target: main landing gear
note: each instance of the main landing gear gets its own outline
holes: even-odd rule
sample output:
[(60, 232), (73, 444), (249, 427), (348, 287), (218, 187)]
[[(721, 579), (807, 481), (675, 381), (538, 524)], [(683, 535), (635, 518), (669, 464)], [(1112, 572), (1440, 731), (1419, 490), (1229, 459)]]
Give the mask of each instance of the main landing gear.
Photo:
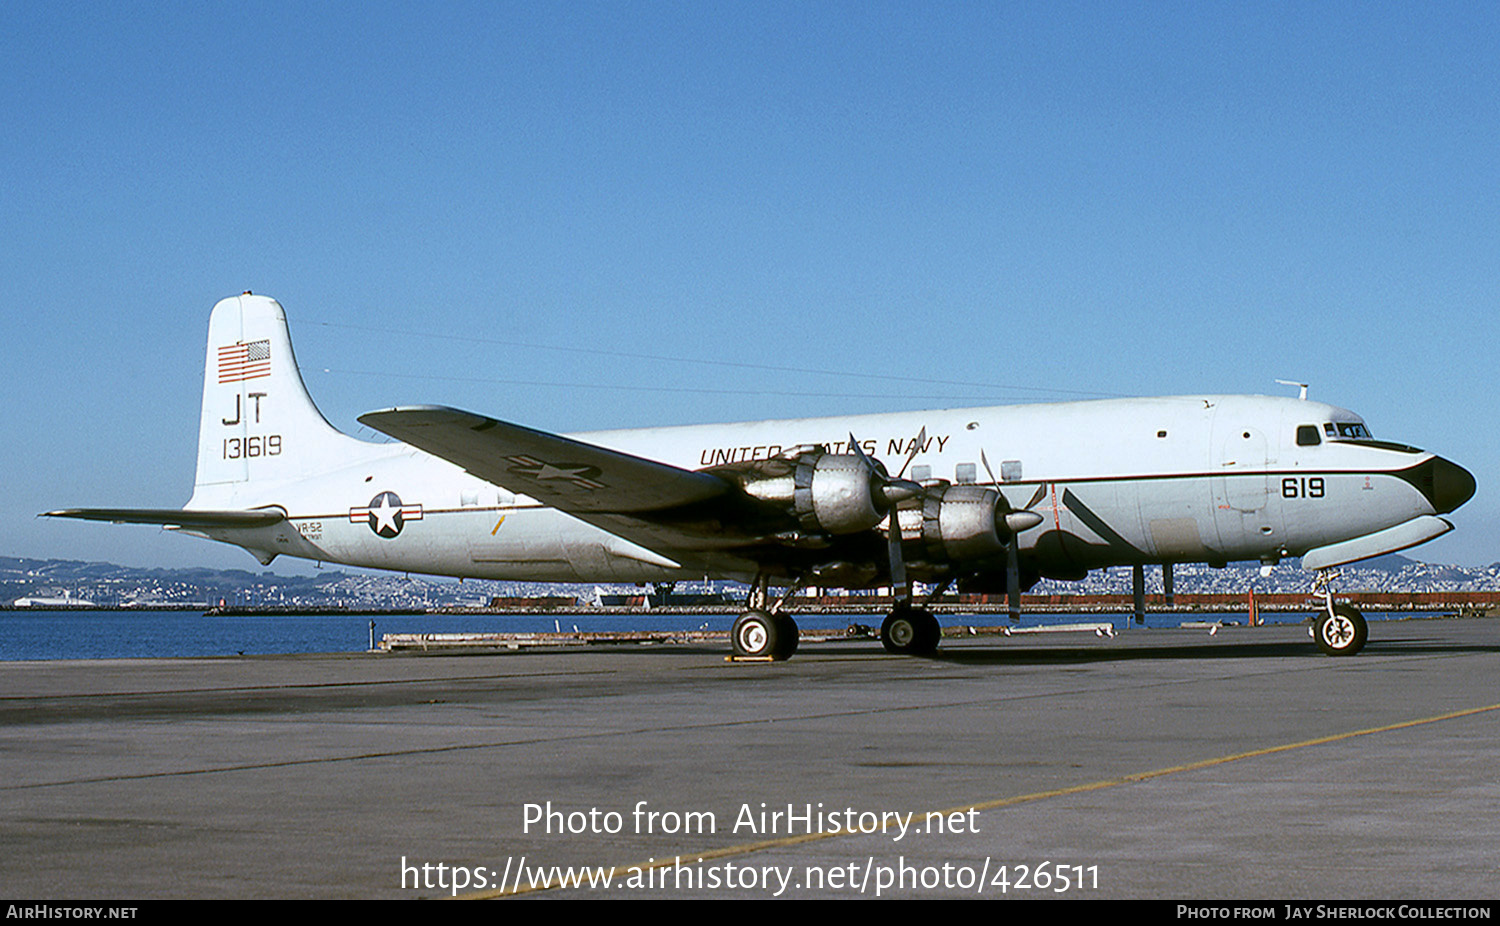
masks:
[(1367, 640), (1368, 630), (1366, 621), (1359, 611), (1346, 603), (1335, 603), (1330, 585), (1339, 574), (1332, 569), (1319, 570), (1315, 579), (1313, 595), (1323, 599), (1322, 607), (1311, 619), (1310, 633), (1319, 649), (1327, 656), (1352, 656), (1361, 651)]
[(788, 659), (796, 652), (799, 640), (799, 630), (794, 620), (786, 614), (777, 614), (758, 609), (745, 611), (736, 621), (731, 632), (734, 651), (737, 656), (756, 658), (767, 658), (777, 661)]
[(936, 651), (942, 634), (941, 628), (936, 618), (927, 609), (915, 607), (906, 602), (898, 602), (882, 625), (880, 632), (881, 642), (886, 652), (903, 655), (928, 655)]
[(740, 657), (781, 661), (789, 658), (798, 650), (799, 630), (794, 620), (779, 608), (796, 586), (773, 605), (769, 599), (769, 576), (758, 576), (752, 585), (747, 602), (747, 609), (736, 621), (731, 631), (731, 640), (734, 654)]
[[(735, 656), (781, 661), (790, 658), (798, 648), (799, 630), (794, 620), (787, 614), (752, 606), (736, 620), (730, 633)], [(941, 627), (935, 616), (927, 610), (902, 603), (897, 605), (883, 623), (880, 630), (881, 644), (888, 653), (903, 655), (929, 655), (936, 651), (942, 635)]]
[[(759, 576), (752, 585), (746, 604), (747, 610), (735, 621), (730, 635), (734, 653), (736, 657), (780, 661), (790, 658), (798, 648), (799, 630), (793, 618), (781, 610), (782, 605), (801, 584), (794, 585), (773, 604), (770, 600), (768, 577)], [(936, 651), (942, 636), (941, 626), (935, 616), (924, 607), (914, 606), (908, 592), (908, 597), (899, 598), (881, 626), (879, 637), (886, 652), (903, 655), (929, 655)], [(948, 586), (945, 582), (928, 600), (935, 598)]]

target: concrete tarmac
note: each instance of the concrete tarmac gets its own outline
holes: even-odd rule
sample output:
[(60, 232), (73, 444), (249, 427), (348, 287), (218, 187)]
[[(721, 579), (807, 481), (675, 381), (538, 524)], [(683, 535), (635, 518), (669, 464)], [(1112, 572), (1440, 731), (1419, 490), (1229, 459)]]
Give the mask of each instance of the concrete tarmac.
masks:
[(0, 880), (5, 895), (39, 899), (481, 897), (547, 882), (553, 866), (586, 866), (606, 887), (525, 891), (531, 897), (1038, 897), (1245, 899), (1489, 899), (1500, 893), (1500, 623), (1482, 619), (1376, 622), (1364, 654), (1335, 660), (1318, 654), (1302, 627), (1131, 631), (1113, 640), (1083, 636), (948, 640), (935, 658), (889, 657), (872, 641), (809, 645), (785, 664), (727, 664), (722, 649), (682, 646), (540, 650), (480, 655), (347, 655), (0, 663)]

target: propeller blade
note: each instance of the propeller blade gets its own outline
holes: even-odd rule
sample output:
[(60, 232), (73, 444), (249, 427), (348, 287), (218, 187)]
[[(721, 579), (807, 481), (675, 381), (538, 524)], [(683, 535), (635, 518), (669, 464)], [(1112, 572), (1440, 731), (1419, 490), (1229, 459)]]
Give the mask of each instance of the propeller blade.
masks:
[(886, 474), (877, 466), (879, 465), (863, 451), (862, 447), (852, 432), (849, 433), (849, 444), (858, 458), (862, 461), (872, 474), (878, 474), (884, 478)]
[(999, 483), (987, 459), (987, 456), (983, 448), (981, 448), (981, 461), (992, 484), (998, 487)]
[(1020, 606), (1018, 544), (1013, 540), (1008, 544), (1006, 573), (1007, 583), (1007, 607), (1009, 619), (1014, 622), (1019, 620)]
[(888, 551), (893, 597), (896, 601), (909, 603), (911, 595), (907, 580), (902, 547), (902, 536), (897, 509), (893, 506), (889, 513), (890, 525), (888, 529)]
[(998, 496), (997, 513), (997, 522), (1002, 514), (1008, 514), (1013, 511), (1003, 492), (999, 488), (1000, 484), (993, 471), (987, 459), (987, 455), (981, 447), (981, 462), (984, 467), (989, 478), (990, 484), (994, 486)]
[(1014, 622), (1019, 620), (1020, 612), (1019, 567), (1019, 541), (1016, 535), (1039, 525), (1044, 521), (1043, 516), (1033, 511), (1011, 508), (989, 463), (985, 451), (981, 447), (981, 461), (991, 482), (995, 487), (998, 496), (995, 515), (998, 526), (1003, 526), (1009, 535), (1006, 552), (1007, 611), (1009, 620)]
[(902, 478), (915, 457), (926, 445), (926, 430), (924, 424), (920, 431), (907, 455), (906, 459), (897, 474), (896, 478)]
[[(988, 461), (984, 449), (981, 447), (981, 461), (991, 481), (996, 487), (998, 498), (996, 509), (997, 527), (1001, 524), (1012, 536), (1040, 525), (1045, 520), (1041, 514), (1025, 509), (1015, 509), (1010, 506), (1003, 493), (998, 490), (999, 483)], [(1039, 500), (1040, 495), (1031, 502)]]

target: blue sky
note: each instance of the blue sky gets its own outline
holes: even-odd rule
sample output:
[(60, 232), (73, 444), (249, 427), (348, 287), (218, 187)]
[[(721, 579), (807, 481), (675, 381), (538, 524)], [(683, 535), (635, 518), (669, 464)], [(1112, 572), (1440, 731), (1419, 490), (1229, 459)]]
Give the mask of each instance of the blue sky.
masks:
[(0, 553), (163, 565), (255, 566), (242, 551), (146, 529), (37, 521), (36, 512), (71, 505), (180, 506), (190, 494), (207, 314), (216, 299), (248, 289), (282, 301), (311, 391), (332, 422), (354, 432), (358, 413), (394, 404), (437, 401), (557, 431), (1116, 395), (1286, 391), (1275, 378), (1310, 381), (1313, 397), (1360, 411), (1378, 436), (1427, 446), (1472, 469), (1480, 493), (1454, 516), (1459, 530), (1417, 552), (1425, 560), (1478, 564), (1500, 561), (1493, 360), (1500, 292), (1500, 7), (1484, 4), (371, 3), (15, 4), (0, 4), (0, 337), (8, 369), (0, 399)]

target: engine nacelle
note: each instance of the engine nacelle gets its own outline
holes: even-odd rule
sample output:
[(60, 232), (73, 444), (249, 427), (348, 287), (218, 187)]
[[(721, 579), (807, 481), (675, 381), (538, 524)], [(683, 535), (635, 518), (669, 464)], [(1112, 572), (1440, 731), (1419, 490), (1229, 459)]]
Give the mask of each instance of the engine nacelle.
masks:
[(929, 488), (924, 495), (922, 513), (922, 539), (930, 559), (947, 562), (990, 558), (1004, 554), (1012, 535), (1003, 517), (996, 517), (1000, 496), (994, 489), (971, 485), (948, 485)]
[(786, 506), (806, 530), (837, 534), (849, 534), (872, 529), (882, 520), (883, 514), (876, 506), (876, 484), (885, 475), (880, 463), (872, 461), (877, 471), (872, 474), (870, 466), (858, 456), (829, 454), (820, 449), (809, 449), (780, 460), (769, 461), (755, 472), (742, 477), (745, 493), (763, 501)]

